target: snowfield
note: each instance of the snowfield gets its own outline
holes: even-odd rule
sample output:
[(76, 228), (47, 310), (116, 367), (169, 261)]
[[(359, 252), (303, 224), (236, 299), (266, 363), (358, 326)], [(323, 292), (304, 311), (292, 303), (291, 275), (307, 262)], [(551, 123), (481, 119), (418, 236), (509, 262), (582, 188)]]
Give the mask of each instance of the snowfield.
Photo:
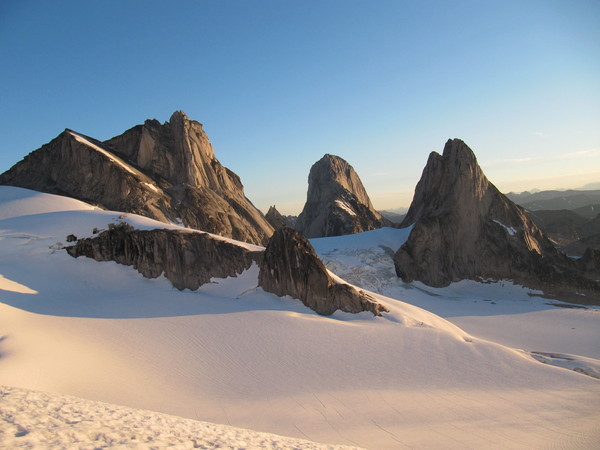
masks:
[(2, 404), (0, 415), (2, 426), (0, 434), (4, 448), (105, 448), (162, 448), (175, 447), (179, 449), (193, 448), (214, 449), (310, 449), (319, 450), (350, 449), (354, 447), (317, 444), (309, 441), (290, 438), (188, 419), (66, 396), (0, 386), (0, 397)]
[[(254, 266), (235, 278), (217, 279), (195, 291), (177, 291), (165, 278), (145, 279), (131, 267), (83, 258), (74, 259), (61, 249), (67, 235), (90, 237), (94, 228), (105, 229), (109, 223), (125, 221), (138, 228), (178, 228), (135, 215), (99, 210), (75, 200), (0, 185), (0, 385), (6, 386), (0, 399), (0, 447), (27, 446), (32, 438), (40, 447), (53, 445), (48, 430), (57, 416), (64, 436), (72, 436), (72, 446), (92, 447), (97, 444), (80, 443), (79, 423), (85, 423), (87, 411), (95, 418), (91, 437), (104, 433), (113, 445), (148, 445), (147, 435), (134, 430), (148, 430), (157, 445), (189, 445), (189, 436), (197, 433), (202, 446), (208, 441), (233, 448), (258, 448), (270, 438), (288, 445), (284, 438), (263, 437), (194, 421), (210, 422), (319, 442), (371, 448), (595, 448), (600, 444), (600, 383), (598, 379), (599, 309), (567, 309), (545, 304), (552, 301), (529, 296), (526, 290), (510, 284), (458, 283), (442, 290), (414, 283), (406, 286), (395, 277), (390, 255), (406, 238), (408, 230), (384, 229), (352, 236), (311, 240), (332, 271), (348, 281), (371, 291), (391, 311), (383, 315), (337, 313), (330, 317), (321, 317), (290, 297), (279, 298), (257, 287), (258, 268)], [(133, 412), (87, 400), (104, 402), (145, 410)], [(24, 407), (31, 402), (40, 405), (39, 410)], [(118, 430), (136, 431), (128, 438)], [(181, 417), (154, 415), (149, 410)]]
[[(465, 280), (443, 288), (432, 288), (419, 282), (405, 283), (394, 274), (393, 255), (409, 236), (410, 228), (402, 229), (382, 228), (357, 235), (312, 239), (311, 243), (327, 267), (348, 282), (368, 290), (421, 307), (446, 319), (472, 335), (515, 348), (541, 352), (556, 352), (585, 356), (600, 361), (600, 308), (591, 306), (582, 307), (540, 297), (541, 292), (525, 288), (508, 281), (481, 283)], [(598, 365), (588, 361), (583, 364)]]

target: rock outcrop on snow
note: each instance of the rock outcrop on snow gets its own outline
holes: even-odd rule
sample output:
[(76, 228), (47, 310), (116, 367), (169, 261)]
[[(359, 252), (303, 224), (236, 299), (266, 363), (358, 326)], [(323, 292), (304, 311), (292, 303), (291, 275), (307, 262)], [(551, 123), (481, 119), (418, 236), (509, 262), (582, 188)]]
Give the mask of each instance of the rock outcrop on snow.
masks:
[(335, 282), (306, 239), (298, 232), (288, 227), (278, 229), (270, 240), (266, 250), (258, 247), (237, 244), (206, 233), (185, 230), (169, 229), (137, 230), (123, 222), (117, 225), (111, 224), (108, 229), (93, 237), (77, 240), (74, 245), (64, 248), (73, 257), (85, 256), (100, 261), (114, 261), (120, 264), (131, 266), (147, 278), (156, 278), (163, 275), (178, 289), (195, 290), (213, 278), (234, 277), (248, 269), (254, 262), (260, 266), (259, 285), (266, 291), (282, 296), (289, 295), (302, 301), (306, 306), (323, 315), (329, 315), (338, 310), (354, 313), (369, 311), (377, 316), (387, 309), (373, 298), (347, 284)]
[(260, 259), (262, 251), (251, 251), (241, 246), (213, 237), (206, 233), (181, 230), (156, 229), (152, 230), (136, 230), (125, 223), (112, 227), (92, 238), (78, 240), (75, 245), (65, 248), (72, 257), (85, 256), (100, 261), (114, 261), (120, 264), (132, 266), (146, 278), (156, 278), (163, 275), (179, 290), (187, 289), (196, 290), (202, 285), (209, 282), (212, 277), (223, 278), (237, 275), (250, 267), (253, 262)]
[(108, 209), (140, 214), (165, 222), (180, 222), (190, 227), (251, 243), (265, 244), (273, 230), (260, 211), (244, 196), (242, 183), (237, 175), (220, 164), (200, 123), (190, 119), (182, 112), (176, 111), (167, 123), (161, 124), (156, 120), (149, 120), (104, 143), (67, 129), (53, 140), (32, 153), (0, 176), (0, 184), (17, 186), (54, 194), (67, 195)]
[(327, 154), (312, 166), (309, 174), (307, 200), (303, 209), (298, 218), (295, 228), (303, 233), (307, 238), (334, 236), (362, 232), (391, 225), (391, 223), (375, 210), (361, 181), (354, 169), (343, 159), (334, 155)]
[(264, 290), (280, 296), (288, 295), (301, 301), (307, 306), (322, 315), (329, 315), (338, 310), (354, 313), (369, 311), (375, 315), (379, 315), (387, 309), (373, 298), (347, 284), (341, 284), (334, 281), (308, 241), (301, 233), (288, 227), (284, 227), (276, 230), (268, 244), (260, 264), (259, 284)]
[(598, 295), (598, 284), (585, 276), (584, 272), (577, 262), (558, 252), (550, 241), (528, 216), (522, 208), (515, 205), (485, 177), (471, 149), (460, 139), (452, 139), (447, 142), (442, 155), (432, 152), (415, 191), (413, 202), (401, 226), (413, 226), (408, 240), (397, 252), (394, 259), (397, 275), (405, 281), (419, 280), (431, 286), (441, 287), (463, 279), (511, 279), (528, 286), (558, 292), (567, 292), (571, 287)]

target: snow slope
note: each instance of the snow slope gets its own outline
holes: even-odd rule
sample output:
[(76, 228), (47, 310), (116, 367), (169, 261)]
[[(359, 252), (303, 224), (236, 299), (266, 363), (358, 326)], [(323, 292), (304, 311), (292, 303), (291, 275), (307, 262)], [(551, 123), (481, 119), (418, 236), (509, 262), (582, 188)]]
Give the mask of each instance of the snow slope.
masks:
[(311, 243), (328, 268), (352, 284), (423, 308), (447, 319), (472, 335), (512, 347), (531, 351), (573, 354), (600, 360), (600, 307), (578, 307), (536, 296), (540, 293), (506, 281), (493, 283), (479, 283), (465, 280), (443, 288), (433, 288), (418, 282), (405, 283), (396, 276), (392, 259), (393, 254), (407, 240), (410, 229), (383, 228), (357, 235), (312, 239)]
[(222, 425), (218, 425), (152, 412), (60, 395), (0, 386), (1, 407), (0, 412), (0, 442), (4, 448), (104, 448), (108, 447), (129, 448), (158, 448), (175, 447), (179, 449), (192, 448), (215, 449), (315, 449), (331, 450), (352, 448), (332, 445), (323, 445), (304, 440), (289, 438)]
[[(67, 395), (316, 441), (378, 449), (412, 447), (446, 448), (592, 447), (600, 441), (600, 381), (591, 377), (543, 363), (529, 354), (469, 335), (445, 319), (410, 304), (378, 295), (391, 311), (382, 317), (337, 313), (330, 317), (318, 316), (294, 299), (277, 297), (258, 288), (256, 265), (236, 278), (218, 279), (194, 292), (176, 290), (163, 278), (147, 280), (130, 267), (68, 256), (58, 245), (67, 235), (90, 236), (92, 228), (106, 228), (108, 223), (124, 220), (139, 228), (166, 226), (139, 216), (96, 210), (78, 201), (0, 186), (0, 212), (9, 203), (13, 212), (0, 223), (0, 384)], [(382, 246), (396, 245), (399, 230), (383, 230)], [(366, 234), (355, 236), (350, 250), (359, 251)], [(37, 212), (31, 205), (42, 196), (45, 209)], [(422, 288), (413, 286), (404, 289), (429, 298)], [(334, 237), (329, 252), (343, 248)], [(565, 353), (560, 348), (547, 351)], [(6, 408), (0, 400), (0, 412)]]

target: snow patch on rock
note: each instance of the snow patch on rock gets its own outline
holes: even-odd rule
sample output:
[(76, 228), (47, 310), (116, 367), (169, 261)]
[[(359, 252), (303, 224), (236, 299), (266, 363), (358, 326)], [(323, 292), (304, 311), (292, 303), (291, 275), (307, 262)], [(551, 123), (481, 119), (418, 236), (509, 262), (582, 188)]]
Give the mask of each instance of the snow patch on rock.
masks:
[(494, 219), (493, 222), (503, 227), (507, 232), (510, 236), (515, 236), (517, 232), (517, 230), (513, 227), (508, 226), (499, 221)]

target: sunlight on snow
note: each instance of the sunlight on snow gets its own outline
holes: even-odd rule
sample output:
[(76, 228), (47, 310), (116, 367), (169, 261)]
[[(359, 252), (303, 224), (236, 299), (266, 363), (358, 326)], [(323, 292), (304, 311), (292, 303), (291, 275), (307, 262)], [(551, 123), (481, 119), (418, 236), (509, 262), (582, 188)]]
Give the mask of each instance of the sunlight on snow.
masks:
[(38, 294), (38, 291), (31, 289), (24, 285), (14, 281), (6, 278), (0, 273), (0, 290), (15, 292), (25, 294)]

